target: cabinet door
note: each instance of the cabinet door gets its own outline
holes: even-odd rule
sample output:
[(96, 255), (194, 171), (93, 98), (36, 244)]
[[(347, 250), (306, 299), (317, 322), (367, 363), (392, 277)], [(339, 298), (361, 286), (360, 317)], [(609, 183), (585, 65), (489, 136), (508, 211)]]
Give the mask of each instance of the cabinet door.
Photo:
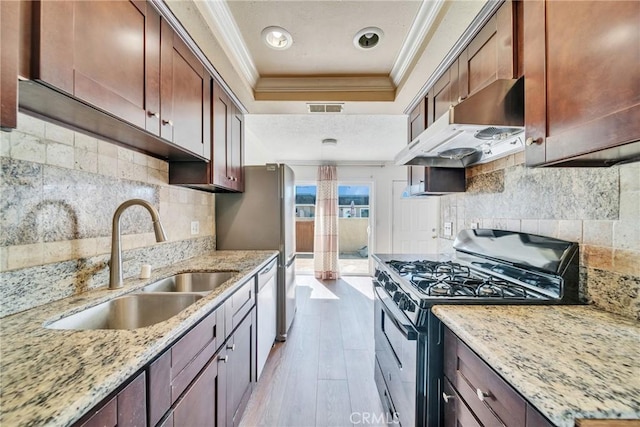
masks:
[(166, 21), (162, 21), (161, 38), (161, 137), (190, 151), (204, 157), (206, 152), (205, 147), (210, 145), (209, 109), (210, 83), (211, 79), (203, 66)]
[(514, 64), (515, 59), (513, 38), (514, 30), (514, 12), (512, 2), (506, 1), (475, 37), (459, 57), (460, 95), (463, 99), (476, 92), (497, 79), (514, 78), (515, 69)]
[(427, 98), (425, 98), (409, 113), (409, 142), (415, 138), (426, 129), (427, 125)]
[(18, 57), (19, 47), (19, 25), (20, 3), (15, 1), (2, 1), (0, 4), (0, 62), (2, 66), (0, 69), (0, 128), (6, 129), (15, 128), (17, 125), (17, 106)]
[(229, 157), (228, 163), (231, 165), (230, 170), (230, 174), (232, 178), (232, 188), (237, 191), (243, 191), (244, 187), (243, 178), (244, 144), (244, 119), (243, 115), (237, 106), (233, 105), (233, 113), (230, 118), (231, 122), (231, 138), (228, 145), (227, 153)]
[(221, 352), (214, 356), (180, 399), (171, 413), (167, 416), (166, 421), (163, 425), (172, 425), (176, 427), (189, 426), (226, 426), (224, 407), (225, 403), (226, 369), (227, 361), (225, 351)]
[(232, 113), (233, 106), (221, 86), (214, 81), (213, 92), (213, 130), (212, 169), (212, 180), (213, 184), (227, 188), (231, 186), (231, 175), (229, 170), (227, 149), (231, 131), (229, 124), (229, 118)]
[(638, 140), (640, 136), (640, 36), (637, 25), (640, 20), (640, 1), (591, 1), (569, 2), (535, 0), (524, 2), (524, 32), (525, 112), (526, 138), (532, 144), (526, 148), (526, 160), (528, 165), (551, 163), (561, 160)]
[(256, 349), (255, 309), (254, 308), (241, 323), (227, 342), (228, 366), (227, 397), (227, 419), (228, 425), (237, 426), (239, 423), (251, 393), (255, 379)]
[(103, 427), (107, 426), (132, 427), (143, 427), (147, 425), (146, 400), (146, 384), (145, 380), (146, 376), (144, 371), (115, 396), (105, 404), (92, 410), (90, 418), (80, 425), (83, 427)]
[(449, 108), (456, 103), (459, 95), (459, 73), (458, 66), (459, 62), (457, 59), (452, 65), (436, 82), (430, 92), (429, 98), (431, 103), (429, 109), (430, 113), (428, 119), (428, 125), (430, 125), (444, 114), (448, 112)]
[[(409, 143), (427, 128), (427, 110), (428, 98), (423, 98), (421, 102), (409, 113), (409, 127), (408, 131)], [(423, 185), (424, 168), (423, 166), (407, 166), (408, 178), (407, 178), (411, 194), (415, 194), (424, 191), (424, 185), (420, 186), (421, 182)]]
[(35, 11), (35, 25), (34, 34), (36, 49), (34, 57), (34, 77), (141, 128), (157, 134), (159, 127), (159, 34), (160, 18), (156, 11), (145, 2), (133, 1), (108, 2), (104, 1), (41, 1)]

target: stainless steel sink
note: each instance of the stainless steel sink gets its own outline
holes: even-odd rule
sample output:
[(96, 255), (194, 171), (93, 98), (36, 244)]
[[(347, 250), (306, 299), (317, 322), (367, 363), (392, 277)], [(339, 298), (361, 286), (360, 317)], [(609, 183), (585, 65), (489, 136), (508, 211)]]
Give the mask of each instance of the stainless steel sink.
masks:
[(165, 294), (140, 293), (122, 296), (61, 319), (48, 325), (47, 328), (58, 329), (92, 330), (99, 329), (136, 329), (152, 325), (168, 319), (172, 317), (203, 297), (198, 294)]
[(236, 275), (239, 271), (216, 271), (214, 272), (202, 272), (182, 273), (157, 281), (143, 288), (143, 292), (173, 292), (177, 293), (184, 292), (195, 292), (206, 293), (211, 292), (231, 278)]

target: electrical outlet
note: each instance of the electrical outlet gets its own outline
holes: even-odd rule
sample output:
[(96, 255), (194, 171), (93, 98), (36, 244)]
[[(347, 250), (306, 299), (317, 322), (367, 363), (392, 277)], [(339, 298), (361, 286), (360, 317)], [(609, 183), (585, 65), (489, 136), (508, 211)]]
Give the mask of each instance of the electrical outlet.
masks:
[(451, 222), (445, 222), (444, 225), (444, 236), (452, 236), (452, 229), (453, 223)]
[(472, 222), (471, 225), (471, 229), (478, 229), (479, 227), (479, 222)]
[(191, 224), (191, 233), (192, 235), (196, 235), (199, 234), (199, 221), (192, 221)]

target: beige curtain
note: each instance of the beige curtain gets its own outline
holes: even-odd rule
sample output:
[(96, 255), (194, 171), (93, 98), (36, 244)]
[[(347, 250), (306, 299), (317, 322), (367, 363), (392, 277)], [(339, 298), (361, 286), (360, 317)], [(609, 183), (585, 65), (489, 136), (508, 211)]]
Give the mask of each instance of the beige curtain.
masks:
[(315, 278), (323, 280), (333, 280), (339, 278), (338, 255), (338, 197), (337, 172), (335, 166), (324, 165), (318, 167), (314, 241), (314, 264)]

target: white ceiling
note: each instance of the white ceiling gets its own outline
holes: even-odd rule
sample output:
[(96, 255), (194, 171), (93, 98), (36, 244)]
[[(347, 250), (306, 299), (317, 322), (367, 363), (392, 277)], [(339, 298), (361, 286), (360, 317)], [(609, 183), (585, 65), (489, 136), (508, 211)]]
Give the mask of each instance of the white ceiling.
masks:
[[(351, 162), (391, 160), (406, 142), (407, 117), (405, 113), (429, 78), (486, 3), (492, 0), (260, 0), (164, 0), (181, 22), (249, 113), (246, 117), (246, 158), (251, 165), (253, 157), (260, 163), (267, 161), (347, 161)], [(256, 100), (256, 87), (274, 76), (294, 77), (298, 86), (304, 86), (316, 76), (330, 77), (345, 76), (355, 81), (384, 77), (390, 81), (392, 100), (371, 102), (344, 100), (345, 112), (339, 115), (308, 115), (306, 105), (308, 99), (272, 101)], [(285, 27), (294, 37), (294, 46), (286, 51), (269, 50), (260, 39), (261, 29), (272, 24)], [(352, 43), (354, 33), (366, 26), (378, 26), (386, 33), (379, 46), (370, 51), (357, 50)], [(339, 139), (337, 148), (322, 148), (320, 141), (324, 138)]]
[[(381, 163), (392, 159), (406, 144), (407, 121), (404, 115), (276, 115), (263, 114), (245, 116), (246, 164), (262, 164), (268, 162), (282, 162), (292, 164), (305, 164), (305, 162), (331, 162), (359, 164)], [(336, 146), (323, 145), (321, 141), (326, 138), (333, 138), (337, 140)]]
[[(286, 1), (271, 0), (267, 1), (229, 1), (228, 6), (260, 76), (301, 75), (389, 75), (409, 30), (421, 3), (417, 1)], [(269, 26), (281, 26), (290, 32), (294, 41), (292, 47), (283, 51), (276, 51), (267, 47), (260, 37), (261, 30)], [(360, 29), (373, 26), (383, 29), (385, 35), (377, 47), (366, 51), (355, 48), (353, 38)]]

